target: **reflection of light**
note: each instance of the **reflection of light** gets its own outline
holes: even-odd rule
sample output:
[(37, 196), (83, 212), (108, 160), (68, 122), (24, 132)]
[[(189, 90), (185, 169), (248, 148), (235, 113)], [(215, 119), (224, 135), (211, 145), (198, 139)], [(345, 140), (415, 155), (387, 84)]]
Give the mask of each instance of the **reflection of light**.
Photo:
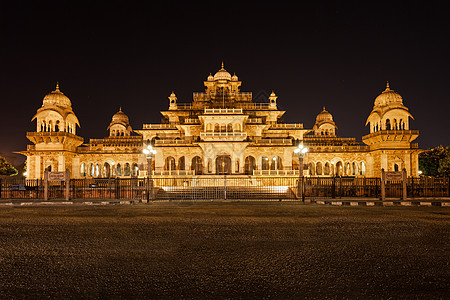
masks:
[(418, 172), (419, 175), (422, 175), (423, 173), (420, 169)]
[(24, 171), (23, 176), (27, 177), (28, 173), (26, 171), (25, 173)]

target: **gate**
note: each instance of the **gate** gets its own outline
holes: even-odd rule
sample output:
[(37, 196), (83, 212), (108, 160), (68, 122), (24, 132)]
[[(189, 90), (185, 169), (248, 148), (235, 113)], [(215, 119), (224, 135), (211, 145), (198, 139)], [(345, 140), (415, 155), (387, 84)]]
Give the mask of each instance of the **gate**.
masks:
[(238, 176), (211, 176), (206, 176), (178, 178), (168, 178), (161, 177), (157, 178), (153, 178), (153, 200), (225, 200), (229, 199), (254, 200), (296, 199), (298, 181), (298, 177), (280, 177), (274, 178), (266, 177)]

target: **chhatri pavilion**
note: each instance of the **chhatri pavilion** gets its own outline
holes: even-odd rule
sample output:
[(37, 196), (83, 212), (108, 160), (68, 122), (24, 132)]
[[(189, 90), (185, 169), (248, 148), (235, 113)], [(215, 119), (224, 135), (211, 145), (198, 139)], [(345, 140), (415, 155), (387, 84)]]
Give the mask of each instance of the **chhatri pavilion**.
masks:
[[(27, 176), (31, 179), (42, 179), (46, 167), (53, 171), (63, 171), (68, 168), (72, 178), (146, 177), (150, 162), (153, 176), (197, 176), (221, 174), (256, 176), (299, 176), (299, 157), (294, 151), (300, 144), (309, 149), (304, 156), (304, 176), (332, 176), (379, 177), (382, 169), (389, 171), (406, 170), (408, 176), (418, 176), (418, 145), (411, 142), (418, 137), (418, 131), (410, 129), (409, 120), (413, 118), (400, 95), (388, 86), (375, 99), (374, 104), (365, 124), (369, 129), (370, 133), (362, 137), (362, 143), (353, 138), (339, 137), (332, 114), (323, 107), (316, 117), (314, 127), (305, 129), (302, 123), (284, 123), (282, 117), (285, 111), (279, 110), (277, 105), (278, 97), (273, 91), (268, 98), (268, 102), (259, 103), (253, 101), (251, 92), (242, 92), (240, 88), (242, 83), (236, 75), (231, 75), (222, 65), (221, 69), (204, 81), (205, 91), (193, 93), (193, 100), (189, 103), (180, 103), (173, 91), (168, 98), (168, 109), (161, 112), (163, 118), (160, 124), (143, 124), (142, 128), (135, 130), (131, 127), (129, 118), (121, 109), (112, 116), (111, 124), (105, 124), (110, 135), (101, 139), (91, 139), (86, 143), (83, 137), (77, 135), (76, 130), (80, 123), (73, 110), (71, 101), (60, 89), (58, 83), (55, 90), (46, 95), (32, 120), (36, 120), (36, 131), (27, 133), (27, 137), (33, 144), (21, 153), (27, 156)], [(156, 152), (152, 160), (148, 160), (143, 151), (150, 144)]]

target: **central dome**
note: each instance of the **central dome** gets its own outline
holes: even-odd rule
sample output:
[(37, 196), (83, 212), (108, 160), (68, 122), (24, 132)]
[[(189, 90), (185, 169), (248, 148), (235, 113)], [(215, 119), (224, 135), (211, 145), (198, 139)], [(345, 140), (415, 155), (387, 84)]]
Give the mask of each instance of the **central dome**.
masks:
[(324, 106), (322, 112), (319, 113), (316, 118), (316, 122), (333, 121), (333, 117), (332, 117), (331, 113), (329, 113)]
[(389, 82), (387, 82), (386, 88), (375, 100), (374, 105), (377, 106), (384, 106), (392, 104), (403, 104), (403, 100), (401, 96), (396, 92), (395, 91), (390, 89), (389, 86)]
[(122, 123), (129, 124), (129, 119), (127, 115), (123, 112), (122, 113), (121, 106), (119, 110), (119, 111), (113, 115), (112, 119), (112, 123), (116, 123), (118, 122)]
[(226, 80), (231, 81), (232, 76), (231, 75), (229, 72), (224, 69), (224, 66), (222, 62), (222, 66), (221, 68), (214, 76), (214, 80)]
[(67, 107), (71, 107), (71, 102), (69, 98), (62, 93), (59, 89), (59, 85), (57, 82), (56, 87), (56, 89), (48, 94), (43, 98), (43, 105), (55, 105)]

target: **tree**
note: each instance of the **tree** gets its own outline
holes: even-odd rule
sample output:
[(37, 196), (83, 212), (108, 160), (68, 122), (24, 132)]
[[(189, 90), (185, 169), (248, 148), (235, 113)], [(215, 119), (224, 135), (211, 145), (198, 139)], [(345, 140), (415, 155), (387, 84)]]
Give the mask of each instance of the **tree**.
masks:
[(14, 168), (11, 164), (7, 162), (5, 158), (0, 156), (0, 175), (13, 176), (18, 174), (18, 170)]
[(450, 176), (450, 147), (439, 146), (432, 149), (422, 152), (419, 156), (419, 168), (423, 173), (423, 175), (428, 176)]

